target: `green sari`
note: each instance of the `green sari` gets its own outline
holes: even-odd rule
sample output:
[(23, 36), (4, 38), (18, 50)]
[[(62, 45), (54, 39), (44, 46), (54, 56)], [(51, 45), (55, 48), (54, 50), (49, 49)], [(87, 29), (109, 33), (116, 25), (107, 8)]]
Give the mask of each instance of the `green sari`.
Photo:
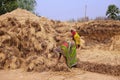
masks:
[(70, 68), (76, 65), (77, 64), (76, 51), (76, 46), (71, 44), (71, 42), (68, 42), (69, 46), (68, 44), (68, 47), (67, 47), (63, 45), (62, 44), (61, 48), (63, 52), (63, 54), (66, 58), (66, 62), (69, 68), (70, 66)]

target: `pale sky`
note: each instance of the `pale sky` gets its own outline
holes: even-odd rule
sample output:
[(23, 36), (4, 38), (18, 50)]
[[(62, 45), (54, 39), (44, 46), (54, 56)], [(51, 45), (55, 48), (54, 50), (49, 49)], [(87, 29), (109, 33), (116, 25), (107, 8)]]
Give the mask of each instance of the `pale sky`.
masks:
[(36, 0), (37, 4), (35, 12), (41, 16), (47, 17), (47, 18), (55, 20), (61, 20), (63, 21), (73, 19), (77, 20), (77, 19), (85, 16), (85, 5), (87, 5), (86, 14), (90, 19), (93, 19), (97, 17), (104, 17), (106, 13), (106, 11), (108, 7), (108, 5), (113, 4), (115, 4), (120, 10), (120, 0)]

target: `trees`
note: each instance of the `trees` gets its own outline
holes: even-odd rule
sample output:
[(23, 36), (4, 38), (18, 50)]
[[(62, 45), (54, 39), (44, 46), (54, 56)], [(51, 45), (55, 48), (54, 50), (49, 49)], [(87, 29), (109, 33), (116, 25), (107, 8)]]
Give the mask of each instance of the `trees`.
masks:
[(8, 12), (9, 12), (19, 7), (19, 8), (26, 9), (30, 11), (34, 11), (34, 9), (36, 2), (35, 0), (0, 0), (0, 15), (5, 13)]
[(117, 6), (113, 4), (114, 5), (109, 5), (107, 10), (106, 15), (109, 19), (115, 19), (113, 20), (117, 19), (120, 12), (118, 7)]
[(34, 8), (36, 4), (36, 0), (17, 0), (18, 6), (19, 8), (26, 9), (30, 11), (34, 11)]
[(17, 5), (16, 0), (1, 0), (0, 3), (0, 15), (5, 13), (8, 12), (9, 12), (17, 8)]

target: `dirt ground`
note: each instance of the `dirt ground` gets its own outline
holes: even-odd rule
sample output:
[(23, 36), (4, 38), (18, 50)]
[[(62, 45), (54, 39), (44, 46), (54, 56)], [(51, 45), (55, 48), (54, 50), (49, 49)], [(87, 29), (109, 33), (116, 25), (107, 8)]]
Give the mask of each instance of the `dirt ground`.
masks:
[(92, 72), (89, 72), (78, 69), (71, 69), (71, 72), (50, 72), (52, 71), (46, 72), (40, 72), (42, 73), (34, 72), (25, 72), (21, 70), (8, 70), (4, 71), (6, 70), (1, 70), (0, 73), (0, 79), (3, 80), (22, 80), (20, 79), (25, 80), (102, 80), (100, 79), (105, 80), (120, 80), (120, 77), (113, 76), (100, 74)]
[[(119, 80), (120, 78), (120, 21), (106, 20), (82, 22), (77, 22), (73, 23), (50, 20), (44, 17), (39, 17), (35, 15), (28, 11), (20, 9), (17, 9), (13, 11), (0, 16), (0, 80), (22, 80), (20, 79), (27, 80), (102, 80), (100, 79), (107, 80)], [(69, 40), (70, 41), (72, 41), (70, 30), (72, 29), (76, 30), (80, 35), (81, 37), (81, 49), (77, 49), (77, 51), (78, 65), (74, 68), (70, 69), (67, 67), (63, 58), (60, 61), (58, 65), (56, 65), (58, 54), (55, 53), (54, 50), (56, 47), (60, 46), (61, 42)]]

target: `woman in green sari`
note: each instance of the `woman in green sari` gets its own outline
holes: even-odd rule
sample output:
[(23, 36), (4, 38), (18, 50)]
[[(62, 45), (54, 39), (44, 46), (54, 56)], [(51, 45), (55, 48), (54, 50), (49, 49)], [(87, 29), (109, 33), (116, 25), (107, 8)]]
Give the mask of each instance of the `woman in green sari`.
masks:
[(59, 56), (58, 61), (59, 61), (62, 55), (63, 55), (66, 60), (66, 63), (69, 68), (70, 68), (76, 65), (77, 64), (76, 51), (76, 47), (75, 43), (69, 41), (65, 41), (65, 43), (64, 41), (60, 47), (59, 46), (59, 51), (58, 51), (60, 55)]

